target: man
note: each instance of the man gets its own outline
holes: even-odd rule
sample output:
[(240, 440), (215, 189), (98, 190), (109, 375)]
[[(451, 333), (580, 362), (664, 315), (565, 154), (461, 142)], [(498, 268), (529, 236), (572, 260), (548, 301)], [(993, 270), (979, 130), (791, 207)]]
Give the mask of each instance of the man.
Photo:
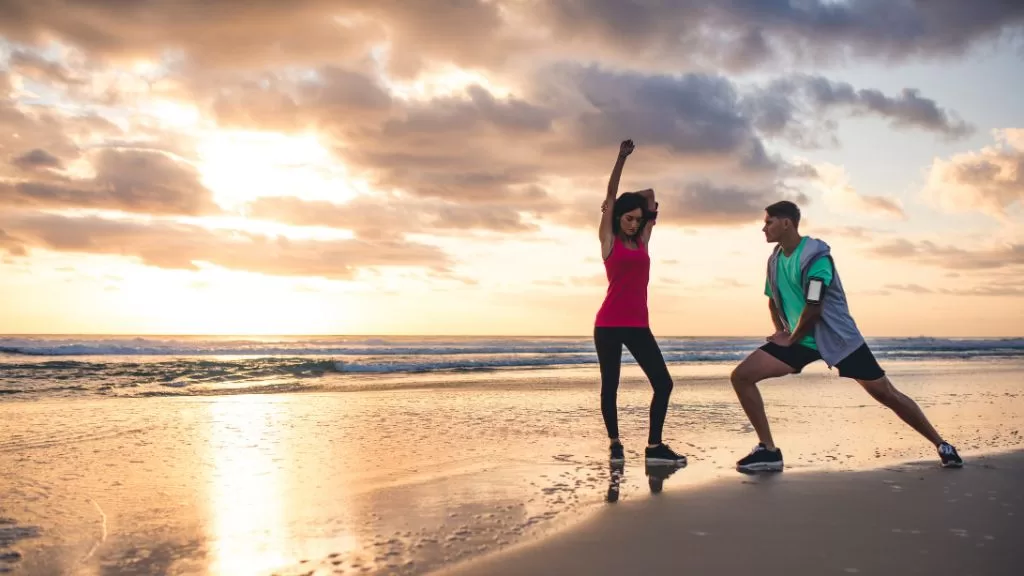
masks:
[(822, 358), (830, 368), (836, 366), (841, 377), (854, 379), (872, 396), (936, 446), (943, 467), (961, 467), (963, 463), (955, 448), (942, 439), (916, 403), (893, 386), (875, 359), (849, 312), (847, 300), (828, 245), (820, 240), (799, 234), (800, 210), (793, 202), (783, 201), (767, 207), (763, 230), (767, 242), (777, 244), (768, 262), (765, 292), (775, 330), (767, 343), (751, 354), (732, 372), (731, 381), (742, 406), (761, 441), (750, 454), (736, 463), (739, 471), (778, 471), (783, 469), (783, 452), (775, 446), (757, 383), (763, 380), (800, 372), (807, 365)]

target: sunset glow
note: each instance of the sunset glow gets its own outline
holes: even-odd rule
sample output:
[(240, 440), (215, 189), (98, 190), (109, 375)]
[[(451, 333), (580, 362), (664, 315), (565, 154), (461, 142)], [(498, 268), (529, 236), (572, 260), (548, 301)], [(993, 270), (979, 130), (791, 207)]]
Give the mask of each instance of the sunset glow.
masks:
[[(828, 8), (847, 25), (834, 38), (814, 30), (816, 3), (768, 18), (738, 5), (680, 14), (655, 6), (578, 10), (565, 3), (493, 2), (443, 3), (430, 11), (407, 11), (395, 3), (362, 9), (343, 2), (334, 7), (193, 8), (200, 13), (179, 20), (163, 7), (121, 11), (112, 3), (70, 8), (62, 17), (89, 21), (92, 32), (66, 27), (46, 8), (27, 10), (0, 24), (0, 315), (4, 333), (369, 334), (589, 334), (606, 286), (595, 233), (605, 186), (619, 140), (632, 137), (639, 147), (625, 169), (621, 190), (654, 187), (662, 210), (652, 244), (651, 318), (655, 333), (678, 335), (757, 335), (771, 328), (761, 287), (769, 247), (760, 232), (763, 206), (780, 199), (796, 199), (804, 209), (803, 232), (829, 241), (863, 331), (880, 336), (1010, 336), (1024, 326), (1024, 189), (1019, 171), (1024, 155), (1019, 42), (1002, 36), (998, 18), (968, 25), (973, 13), (952, 10), (949, 28), (921, 26), (920, 39), (879, 32), (891, 26), (853, 4)], [(913, 3), (898, 9), (904, 22), (932, 21)], [(756, 22), (760, 40), (746, 36)]]

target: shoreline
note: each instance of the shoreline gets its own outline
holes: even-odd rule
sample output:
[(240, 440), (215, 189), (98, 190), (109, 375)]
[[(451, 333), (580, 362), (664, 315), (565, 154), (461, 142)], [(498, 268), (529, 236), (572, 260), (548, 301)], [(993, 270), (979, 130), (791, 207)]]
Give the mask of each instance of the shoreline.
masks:
[[(227, 396), (412, 391), (490, 390), (496, 381), (509, 389), (527, 391), (569, 387), (583, 389), (594, 386), (599, 379), (596, 364), (567, 364), (531, 367), (514, 366), (472, 370), (440, 370), (429, 372), (339, 372), (300, 377), (293, 375), (275, 375), (224, 381), (162, 382), (151, 376), (140, 381), (114, 385), (90, 383), (87, 378), (74, 385), (63, 385), (49, 374), (33, 383), (21, 384), (14, 388), (0, 388), (0, 397), (6, 402), (91, 399), (205, 398)], [(883, 364), (898, 388), (905, 379), (912, 379), (943, 373), (972, 376), (982, 369), (988, 374), (1004, 374), (1019, 371), (1024, 364), (1024, 359), (995, 357), (975, 357), (957, 360), (889, 360)], [(686, 390), (715, 387), (728, 387), (728, 374), (736, 365), (731, 361), (705, 361), (701, 362), (669, 362), (668, 367), (676, 386), (672, 400), (685, 403)], [(802, 373), (764, 382), (764, 389), (769, 390), (782, 381), (817, 386), (823, 383), (853, 384), (840, 378), (834, 369), (830, 371), (822, 362), (809, 365)], [(620, 389), (647, 388), (646, 377), (635, 363), (623, 361)], [(168, 357), (127, 357), (134, 362), (169, 363)], [(65, 362), (68, 358), (48, 357), (38, 362)], [(106, 361), (122, 357), (83, 357)], [(185, 360), (209, 360), (201, 357), (184, 357)], [(5, 367), (0, 354), (0, 368)]]
[[(670, 406), (665, 441), (689, 457), (689, 465), (663, 480), (653, 495), (642, 457), (649, 416), (650, 388), (639, 371), (624, 370), (618, 404), (627, 458), (622, 476), (612, 476), (592, 378), (508, 378), (492, 373), (471, 389), (440, 385), (398, 390), (141, 398), (88, 397), (0, 403), (0, 455), (14, 463), (0, 472), (0, 534), (26, 535), (8, 548), (21, 556), (11, 564), (23, 574), (167, 573), (194, 574), (423, 574), (534, 543), (547, 545), (579, 532), (609, 512), (714, 489), (742, 477), (732, 466), (757, 442), (730, 388), (681, 380)], [(763, 387), (779, 445), (786, 449), (788, 482), (821, 474), (830, 477), (872, 469), (934, 467), (935, 450), (856, 386), (807, 372)], [(898, 385), (919, 402), (939, 428), (960, 450), (969, 464), (1003, 451), (1024, 449), (1019, 424), (1024, 416), (1023, 368), (983, 372), (961, 363), (902, 374)], [(605, 503), (610, 485), (619, 486), (617, 503)]]
[(431, 576), (455, 576), (541, 574), (675, 574), (680, 572), (701, 574), (925, 574), (968, 573), (992, 575), (1017, 574), (1024, 557), (1018, 543), (1024, 540), (1024, 497), (1018, 487), (1024, 483), (1024, 449), (972, 456), (963, 469), (941, 469), (937, 464), (912, 461), (860, 471), (806, 471), (748, 475), (737, 473), (734, 479), (723, 478), (701, 485), (666, 491), (656, 497), (609, 506), (564, 531), (511, 546), (503, 550), (430, 572)]

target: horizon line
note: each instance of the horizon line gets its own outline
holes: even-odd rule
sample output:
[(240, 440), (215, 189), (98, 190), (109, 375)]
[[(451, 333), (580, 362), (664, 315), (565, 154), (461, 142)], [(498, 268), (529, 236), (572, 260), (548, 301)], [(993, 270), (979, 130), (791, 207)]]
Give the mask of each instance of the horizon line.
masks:
[[(247, 337), (329, 338), (407, 338), (424, 337), (435, 338), (439, 337), (458, 338), (589, 338), (593, 334), (506, 334), (498, 333), (476, 334), (410, 333), (406, 334), (384, 333), (343, 334), (339, 333), (146, 333), (124, 332), (68, 333), (32, 332), (34, 333), (0, 333), (0, 338), (27, 337), (148, 337), (168, 337), (191, 338), (201, 337), (214, 338)], [(916, 339), (929, 338), (954, 339), (1011, 339), (1024, 338), (1024, 334), (995, 336), (970, 336), (932, 335), (921, 334), (912, 336), (876, 335), (864, 335), (865, 339), (888, 338)], [(711, 335), (655, 334), (656, 339), (682, 338), (743, 339), (764, 338), (764, 335)]]

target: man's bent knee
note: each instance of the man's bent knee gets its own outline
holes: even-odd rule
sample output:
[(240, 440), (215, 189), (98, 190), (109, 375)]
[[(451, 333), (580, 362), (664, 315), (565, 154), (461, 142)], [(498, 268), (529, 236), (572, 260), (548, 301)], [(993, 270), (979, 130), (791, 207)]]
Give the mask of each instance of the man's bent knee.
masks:
[(755, 385), (762, 380), (786, 375), (794, 372), (793, 368), (780, 360), (762, 350), (757, 350), (749, 356), (734, 369), (729, 380), (737, 390)]
[(730, 382), (732, 383), (733, 387), (738, 389), (744, 387), (750, 386), (756, 383), (756, 381), (752, 376), (751, 371), (745, 368), (742, 363), (733, 370), (730, 376)]
[(756, 365), (756, 356), (750, 356), (736, 366), (732, 372), (730, 378), (731, 383), (737, 388), (754, 385), (761, 379), (758, 373), (759, 371)]

